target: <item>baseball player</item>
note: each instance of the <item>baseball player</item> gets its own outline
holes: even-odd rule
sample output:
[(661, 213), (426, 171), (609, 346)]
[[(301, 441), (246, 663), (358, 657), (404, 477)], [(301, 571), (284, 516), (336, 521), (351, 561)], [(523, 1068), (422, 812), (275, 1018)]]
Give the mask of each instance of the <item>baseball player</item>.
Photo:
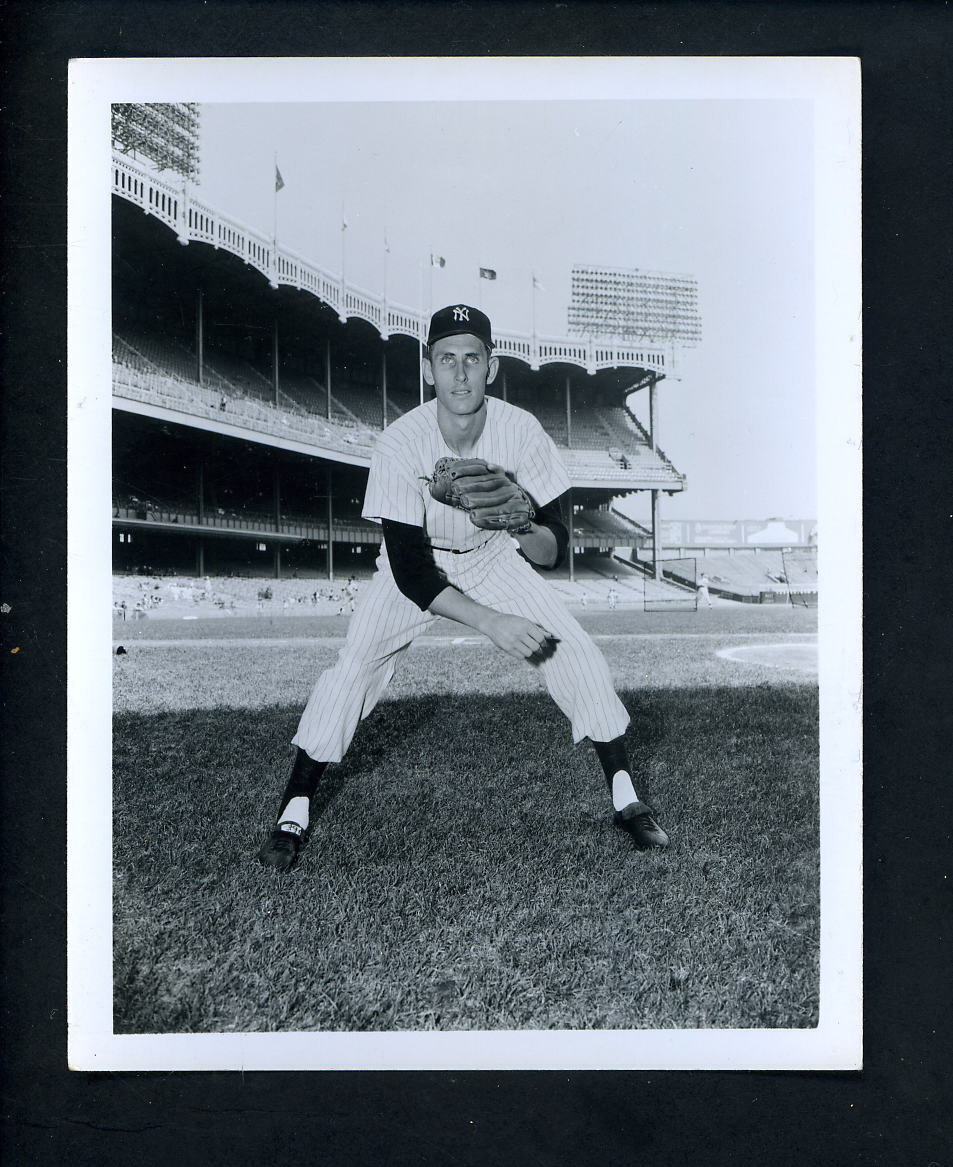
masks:
[(533, 414), (485, 394), (498, 372), (489, 318), (475, 307), (457, 303), (432, 314), (422, 372), (436, 396), (383, 429), (372, 456), (362, 515), (382, 524), (383, 540), (374, 577), (361, 593), (337, 662), (317, 679), (292, 742), (298, 748), (275, 824), (259, 851), (260, 863), (284, 872), (293, 867), (309, 823), (310, 801), (326, 766), (343, 759), (359, 723), (373, 710), (394, 674), (402, 653), (440, 616), (456, 620), (487, 636), (501, 651), (537, 667), (552, 697), (569, 720), (574, 743), (590, 738), (604, 771), (619, 825), (639, 849), (668, 846), (668, 837), (634, 789), (624, 740), (630, 717), (614, 690), (605, 658), (533, 566), (549, 570), (562, 561), (569, 539), (559, 506), (570, 482), (553, 443)]

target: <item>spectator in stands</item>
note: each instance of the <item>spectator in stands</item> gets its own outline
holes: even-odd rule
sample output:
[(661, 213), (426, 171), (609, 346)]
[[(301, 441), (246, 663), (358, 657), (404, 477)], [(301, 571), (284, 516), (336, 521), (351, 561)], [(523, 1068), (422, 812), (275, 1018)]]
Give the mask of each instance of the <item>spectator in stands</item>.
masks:
[(227, 398), (222, 394), (219, 404), (219, 408), (221, 411), (225, 411), (227, 407)]

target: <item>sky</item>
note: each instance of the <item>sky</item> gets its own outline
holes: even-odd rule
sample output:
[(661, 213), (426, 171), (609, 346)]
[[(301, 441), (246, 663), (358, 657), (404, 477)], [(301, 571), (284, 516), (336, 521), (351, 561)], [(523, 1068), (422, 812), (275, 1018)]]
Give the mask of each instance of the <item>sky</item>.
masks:
[[(582, 263), (690, 275), (698, 281), (702, 342), (676, 353), (677, 368), (659, 387), (659, 444), (689, 482), (686, 492), (662, 499), (662, 517), (708, 519), (815, 518), (817, 513), (813, 328), (813, 154), (811, 105), (797, 100), (654, 100), (508, 101), (255, 103), (202, 104), (202, 174), (194, 197), (270, 237), (276, 229), (279, 244), (374, 294), (416, 310), (462, 300), (482, 306), (500, 330), (530, 332), (553, 337), (565, 337), (572, 265)], [(648, 496), (640, 494), (623, 507), (636, 517), (648, 518)], [(648, 410), (646, 393), (630, 401), (641, 417)], [(493, 282), (478, 278), (481, 265), (498, 272)], [(445, 257), (443, 269), (430, 266), (431, 253)], [(274, 192), (276, 161), (285, 186)], [(534, 273), (542, 289), (531, 294)]]

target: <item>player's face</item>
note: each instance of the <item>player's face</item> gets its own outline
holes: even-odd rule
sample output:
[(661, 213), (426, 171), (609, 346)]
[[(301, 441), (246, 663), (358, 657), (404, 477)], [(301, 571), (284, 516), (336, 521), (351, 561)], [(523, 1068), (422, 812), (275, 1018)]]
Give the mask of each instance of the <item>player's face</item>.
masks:
[(498, 366), (498, 358), (489, 356), (486, 348), (480, 339), (467, 333), (438, 340), (431, 348), (430, 359), (424, 361), (424, 378), (435, 390), (438, 401), (443, 408), (456, 415), (464, 415), (478, 412), (483, 406), (486, 386), (495, 378)]

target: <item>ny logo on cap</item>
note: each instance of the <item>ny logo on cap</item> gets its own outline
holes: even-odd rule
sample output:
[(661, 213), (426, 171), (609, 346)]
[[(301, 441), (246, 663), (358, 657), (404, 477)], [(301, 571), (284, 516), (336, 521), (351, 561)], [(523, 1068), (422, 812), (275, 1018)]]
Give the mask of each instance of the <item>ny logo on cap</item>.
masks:
[(464, 306), (459, 306), (453, 308), (454, 321), (457, 322), (464, 321), (469, 322), (469, 309)]

